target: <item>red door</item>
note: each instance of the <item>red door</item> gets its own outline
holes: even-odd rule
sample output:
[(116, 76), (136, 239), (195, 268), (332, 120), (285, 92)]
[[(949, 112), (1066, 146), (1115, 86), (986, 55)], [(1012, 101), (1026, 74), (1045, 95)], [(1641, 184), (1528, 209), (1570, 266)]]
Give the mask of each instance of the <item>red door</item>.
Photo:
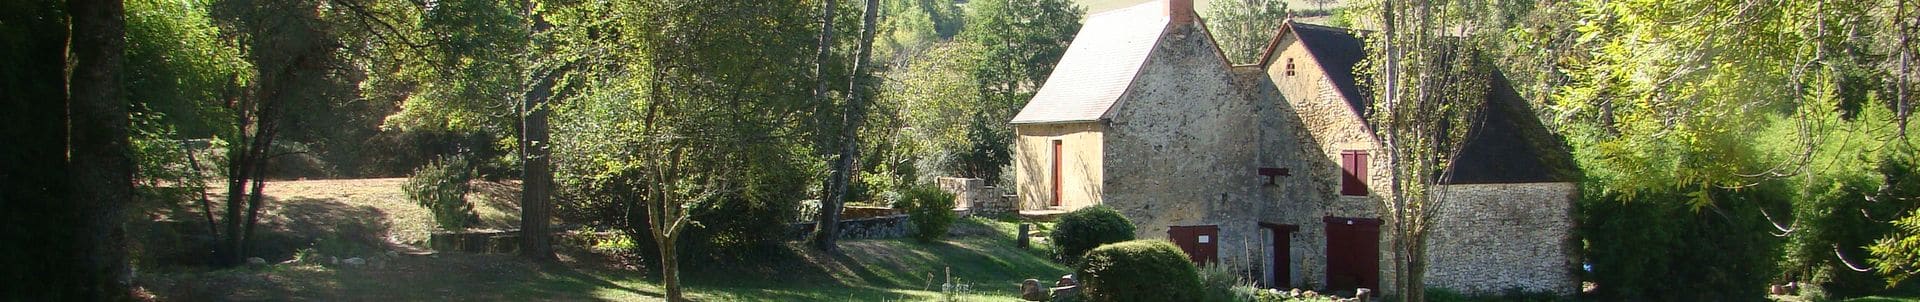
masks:
[(1191, 260), (1197, 264), (1214, 263), (1217, 259), (1218, 232), (1219, 228), (1213, 225), (1206, 225), (1202, 226), (1171, 226), (1168, 231), (1170, 240), (1189, 256)]
[(1355, 218), (1327, 217), (1324, 220), (1326, 227), (1327, 247), (1327, 291), (1351, 290), (1357, 288), (1379, 289), (1379, 229), (1380, 221), (1375, 219)]
[(1291, 246), (1290, 241), (1292, 233), (1298, 230), (1297, 226), (1285, 224), (1271, 224), (1262, 222), (1261, 226), (1268, 229), (1272, 235), (1272, 249), (1271, 257), (1272, 269), (1270, 273), (1272, 277), (1272, 283), (1268, 284), (1268, 288), (1286, 288), (1291, 286)]
[(1052, 166), (1051, 177), (1052, 195), (1051, 206), (1062, 206), (1062, 154), (1062, 140), (1052, 140)]

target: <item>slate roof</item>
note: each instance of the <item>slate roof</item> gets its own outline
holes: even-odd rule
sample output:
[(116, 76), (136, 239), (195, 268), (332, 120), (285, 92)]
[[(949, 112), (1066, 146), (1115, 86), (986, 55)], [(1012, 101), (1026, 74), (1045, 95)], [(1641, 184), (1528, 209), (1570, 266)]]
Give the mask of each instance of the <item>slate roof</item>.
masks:
[[(1467, 143), (1455, 168), (1450, 184), (1552, 182), (1573, 181), (1577, 172), (1564, 142), (1546, 129), (1503, 73), (1495, 69), (1491, 74), (1485, 118), (1470, 132)], [(1366, 55), (1362, 36), (1370, 33), (1363, 31), (1295, 22), (1289, 20), (1271, 43), (1266, 64), (1280, 38), (1290, 32), (1296, 36), (1326, 72), (1330, 82), (1340, 91), (1346, 102), (1359, 115), (1357, 123), (1367, 124), (1373, 98), (1362, 89), (1362, 79), (1354, 75), (1354, 68)]]
[(1089, 17), (1049, 77), (1036, 94), (1012, 120), (1012, 124), (1049, 123), (1093, 121), (1105, 118), (1110, 109), (1129, 89), (1162, 35), (1168, 27), (1169, 19), (1164, 12), (1165, 2), (1152, 1), (1140, 5), (1096, 14)]
[(1516, 91), (1503, 73), (1496, 70), (1491, 75), (1484, 120), (1473, 129), (1455, 167), (1451, 184), (1554, 182), (1574, 181), (1577, 174), (1570, 152), (1563, 140), (1551, 133), (1536, 117), (1525, 99)]

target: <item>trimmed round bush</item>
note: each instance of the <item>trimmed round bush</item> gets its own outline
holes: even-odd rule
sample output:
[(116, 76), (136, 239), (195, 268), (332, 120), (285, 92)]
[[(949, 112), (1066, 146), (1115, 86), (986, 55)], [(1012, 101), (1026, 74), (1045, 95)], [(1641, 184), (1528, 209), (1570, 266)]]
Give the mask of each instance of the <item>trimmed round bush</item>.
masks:
[(1076, 271), (1076, 276), (1080, 279), (1082, 292), (1091, 301), (1191, 301), (1199, 298), (1202, 293), (1196, 267), (1182, 251), (1170, 242), (1162, 240), (1135, 240), (1104, 245), (1087, 252), (1081, 264)]
[(1126, 241), (1135, 239), (1135, 227), (1129, 220), (1116, 210), (1102, 205), (1097, 205), (1080, 209), (1066, 214), (1060, 218), (1051, 235), (1052, 239), (1059, 248), (1061, 258), (1070, 262), (1076, 261), (1088, 251), (1100, 245)]
[(956, 219), (953, 209), (955, 204), (955, 196), (932, 186), (915, 186), (904, 191), (901, 202), (909, 216), (909, 221), (912, 228), (912, 236), (916, 239), (923, 242), (933, 242), (942, 239), (948, 232), (949, 228)]

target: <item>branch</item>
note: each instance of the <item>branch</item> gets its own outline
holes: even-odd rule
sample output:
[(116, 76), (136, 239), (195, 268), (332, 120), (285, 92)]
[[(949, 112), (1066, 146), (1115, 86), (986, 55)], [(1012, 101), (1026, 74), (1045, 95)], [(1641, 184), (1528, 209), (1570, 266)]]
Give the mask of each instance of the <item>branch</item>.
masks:
[(1836, 256), (1848, 269), (1858, 272), (1869, 272), (1873, 271), (1871, 267), (1862, 267), (1847, 258), (1837, 244), (1831, 245)]

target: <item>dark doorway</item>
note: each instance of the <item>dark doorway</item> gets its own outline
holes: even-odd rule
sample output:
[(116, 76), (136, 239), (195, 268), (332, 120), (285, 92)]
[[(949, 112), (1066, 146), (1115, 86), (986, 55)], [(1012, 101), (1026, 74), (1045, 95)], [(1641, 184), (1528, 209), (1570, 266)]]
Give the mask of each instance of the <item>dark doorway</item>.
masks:
[(1382, 221), (1375, 219), (1331, 217), (1325, 217), (1327, 239), (1326, 248), (1327, 255), (1326, 282), (1328, 291), (1348, 291), (1359, 288), (1379, 289), (1379, 227)]
[(1292, 269), (1291, 256), (1291, 237), (1298, 229), (1297, 225), (1267, 223), (1263, 222), (1260, 226), (1268, 230), (1272, 234), (1271, 255), (1272, 270), (1268, 272), (1271, 277), (1271, 283), (1266, 285), (1270, 288), (1290, 288), (1292, 283), (1291, 276)]
[(1218, 227), (1214, 225), (1205, 225), (1203, 226), (1176, 226), (1170, 227), (1168, 232), (1170, 240), (1180, 248), (1197, 264), (1215, 263), (1218, 243)]

